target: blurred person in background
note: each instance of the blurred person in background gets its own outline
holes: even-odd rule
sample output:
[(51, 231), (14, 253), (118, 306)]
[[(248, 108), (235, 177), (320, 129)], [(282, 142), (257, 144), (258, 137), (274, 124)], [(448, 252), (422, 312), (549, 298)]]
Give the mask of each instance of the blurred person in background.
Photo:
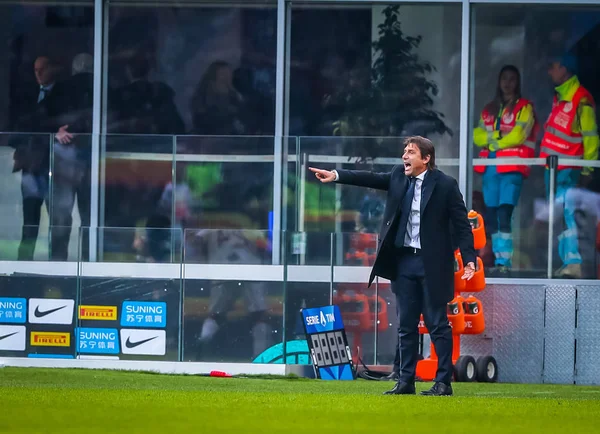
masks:
[(18, 253), (18, 260), (33, 260), (41, 216), (41, 208), (45, 201), (48, 209), (48, 196), (50, 163), (49, 156), (51, 135), (59, 129), (58, 116), (61, 111), (61, 95), (64, 90), (57, 80), (59, 66), (49, 57), (44, 55), (36, 58), (33, 67), (36, 82), (36, 86), (20, 95), (19, 105), (22, 111), (17, 114), (15, 121), (10, 130), (24, 134), (15, 135), (10, 141), (8, 145), (16, 149), (13, 156), (13, 173), (21, 171), (21, 184), (23, 223), (22, 235)]
[[(569, 54), (551, 58), (548, 73), (555, 87), (552, 110), (544, 127), (544, 133), (540, 148), (540, 157), (545, 158), (552, 155), (560, 157), (594, 161), (598, 159), (598, 150), (599, 142), (594, 99), (587, 89), (582, 86), (576, 74), (577, 68), (577, 59)], [(563, 265), (555, 274), (558, 278), (582, 278), (582, 258), (579, 248), (579, 237), (583, 235), (579, 233), (576, 218), (576, 205), (568, 193), (579, 185), (586, 186), (590, 181), (593, 168), (588, 167), (584, 168), (559, 164), (556, 172), (555, 193), (556, 202), (564, 206), (564, 221), (566, 228), (558, 237), (558, 252)], [(549, 196), (549, 180), (550, 172), (548, 168), (545, 172), (546, 188), (546, 195)]]
[(202, 77), (192, 97), (190, 108), (192, 115), (193, 133), (201, 135), (237, 135), (244, 134), (246, 130), (245, 126), (241, 120), (243, 116), (244, 99), (233, 83), (233, 70), (227, 62), (221, 61), (215, 61), (208, 68)]
[[(91, 144), (93, 97), (93, 57), (88, 53), (81, 53), (73, 58), (71, 70), (72, 74), (63, 84), (65, 90), (60, 96), (61, 113), (58, 120), (61, 125), (56, 135), (54, 146), (53, 196), (52, 224), (52, 242), (51, 259), (65, 261), (68, 257), (68, 246), (72, 223), (72, 214), (76, 196), (82, 228), (90, 226), (91, 165)], [(82, 234), (81, 249), (81, 259), (87, 260), (89, 248), (89, 230), (83, 230)]]
[[(506, 158), (533, 158), (535, 154), (536, 136), (539, 129), (532, 103), (521, 95), (521, 75), (514, 65), (506, 65), (501, 69), (498, 79), (495, 98), (483, 108), (478, 125), (474, 130), (473, 137), (475, 145), (483, 148), (479, 154), (479, 158), (497, 159)], [(488, 270), (493, 274), (507, 275), (512, 267), (513, 247), (512, 218), (514, 209), (518, 204), (524, 178), (530, 175), (530, 166), (510, 164), (493, 166), (474, 166), (475, 173), (483, 174), (483, 197), (486, 208), (485, 219), (487, 233), (491, 238), (495, 269)]]

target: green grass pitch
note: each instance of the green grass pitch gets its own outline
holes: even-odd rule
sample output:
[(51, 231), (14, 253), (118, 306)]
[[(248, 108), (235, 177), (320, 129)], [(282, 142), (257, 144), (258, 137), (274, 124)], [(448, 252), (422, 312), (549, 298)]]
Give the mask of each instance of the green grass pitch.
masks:
[[(299, 432), (322, 433), (352, 432), (369, 433), (539, 433), (600, 433), (600, 387), (548, 385), (534, 385), (454, 383), (454, 397), (396, 396), (383, 396), (382, 392), (392, 387), (394, 383), (359, 380), (342, 382), (301, 379), (214, 378), (192, 376), (159, 375), (150, 373), (83, 370), (16, 368), (0, 368), (0, 433), (76, 433), (80, 434), (139, 433), (295, 433)], [(418, 383), (418, 391), (430, 387), (431, 383)]]

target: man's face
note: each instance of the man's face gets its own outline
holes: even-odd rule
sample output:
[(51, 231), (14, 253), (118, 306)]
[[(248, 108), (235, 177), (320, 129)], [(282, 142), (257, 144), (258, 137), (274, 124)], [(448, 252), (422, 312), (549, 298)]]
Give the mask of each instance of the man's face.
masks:
[(405, 175), (408, 176), (417, 176), (426, 170), (429, 159), (430, 161), (430, 156), (423, 158), (422, 157), (420, 150), (417, 145), (413, 143), (409, 143), (405, 148), (402, 158), (404, 163)]
[(54, 73), (52, 67), (48, 58), (44, 57), (41, 57), (35, 60), (34, 67), (34, 71), (37, 82), (40, 86), (50, 85), (54, 80)]
[(567, 79), (567, 71), (565, 67), (558, 62), (552, 62), (548, 70), (548, 73), (553, 83), (558, 86), (565, 82)]

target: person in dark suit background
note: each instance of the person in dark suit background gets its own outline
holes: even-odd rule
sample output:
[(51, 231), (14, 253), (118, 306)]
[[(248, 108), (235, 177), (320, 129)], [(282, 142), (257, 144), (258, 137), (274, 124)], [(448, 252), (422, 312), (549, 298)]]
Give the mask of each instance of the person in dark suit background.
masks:
[[(89, 227), (90, 223), (92, 121), (93, 99), (93, 56), (88, 53), (80, 53), (73, 58), (71, 69), (72, 75), (63, 82), (63, 91), (60, 96), (61, 112), (58, 125), (62, 125), (57, 132), (54, 145), (53, 190), (52, 217), (51, 260), (65, 261), (68, 259), (68, 247), (72, 224), (72, 214), (76, 197), (82, 227)], [(89, 230), (83, 230), (80, 255), (82, 260), (87, 260), (89, 256)]]
[(377, 256), (369, 280), (369, 287), (376, 276), (391, 280), (399, 308), (399, 339), (401, 368), (398, 382), (387, 394), (415, 394), (415, 378), (419, 344), (418, 323), (422, 312), (438, 357), (438, 368), (433, 387), (420, 393), (426, 395), (452, 395), (451, 379), (453, 374), (452, 355), (452, 334), (447, 315), (447, 304), (454, 296), (454, 246), (458, 245), (466, 265), (463, 279), (471, 279), (475, 271), (475, 254), (473, 237), (465, 205), (456, 180), (437, 169), (435, 165), (435, 148), (431, 141), (418, 135), (404, 140), (403, 165), (395, 165), (390, 173), (375, 173), (367, 171), (337, 170), (332, 171), (310, 168), (321, 182), (331, 182), (372, 188), (387, 191), (387, 198), (383, 222), (379, 235)]
[(45, 200), (48, 208), (49, 163), (50, 141), (53, 133), (58, 130), (58, 116), (61, 110), (60, 99), (62, 88), (56, 80), (58, 72), (58, 65), (47, 56), (39, 56), (34, 63), (34, 73), (37, 85), (20, 95), (18, 103), (19, 112), (9, 130), (23, 134), (17, 134), (11, 139), (8, 145), (16, 149), (13, 156), (13, 173), (21, 171), (21, 183), (23, 218), (23, 225), (21, 241), (18, 252), (18, 260), (33, 260), (36, 241), (38, 237), (42, 206)]

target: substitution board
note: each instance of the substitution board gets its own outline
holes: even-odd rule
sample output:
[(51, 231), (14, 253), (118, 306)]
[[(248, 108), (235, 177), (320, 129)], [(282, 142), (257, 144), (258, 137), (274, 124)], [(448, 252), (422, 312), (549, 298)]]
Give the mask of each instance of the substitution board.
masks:
[(307, 340), (316, 377), (325, 380), (355, 380), (355, 373), (350, 350), (347, 340), (341, 314), (338, 306), (332, 305), (316, 308), (301, 309), (301, 313)]

